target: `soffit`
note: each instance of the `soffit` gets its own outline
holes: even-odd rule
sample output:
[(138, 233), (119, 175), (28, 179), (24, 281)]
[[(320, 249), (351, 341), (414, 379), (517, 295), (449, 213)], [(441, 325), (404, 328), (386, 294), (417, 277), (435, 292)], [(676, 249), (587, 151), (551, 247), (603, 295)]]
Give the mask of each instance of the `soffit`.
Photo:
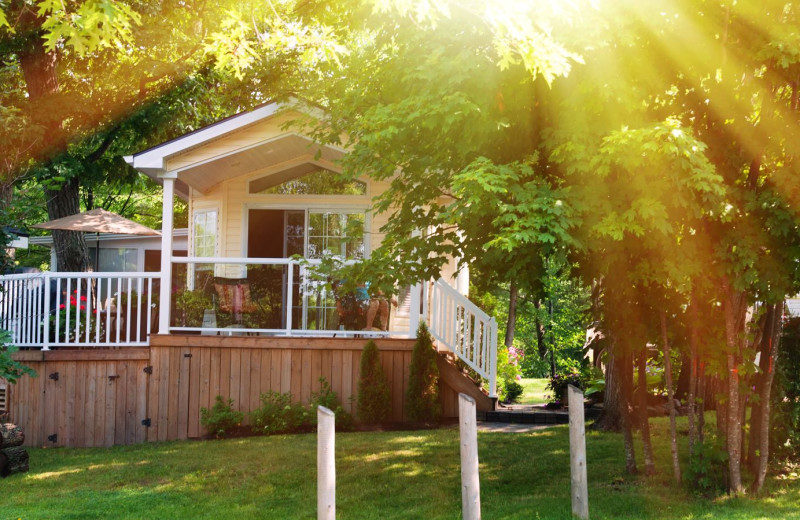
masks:
[(343, 156), (343, 151), (319, 144), (306, 137), (292, 132), (270, 139), (235, 150), (230, 150), (203, 160), (193, 164), (188, 164), (177, 170), (179, 180), (198, 191), (205, 193), (218, 184), (227, 180), (261, 171), (274, 171), (284, 165), (289, 166), (305, 161), (312, 161), (332, 164)]

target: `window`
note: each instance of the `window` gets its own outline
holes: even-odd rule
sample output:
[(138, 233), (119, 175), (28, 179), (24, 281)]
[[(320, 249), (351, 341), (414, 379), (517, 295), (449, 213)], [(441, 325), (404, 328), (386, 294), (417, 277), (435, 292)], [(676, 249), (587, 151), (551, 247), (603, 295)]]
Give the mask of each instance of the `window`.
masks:
[(206, 211), (199, 211), (195, 213), (194, 224), (194, 256), (201, 257), (214, 257), (216, 253), (217, 219), (217, 210), (208, 210)]
[(325, 212), (310, 211), (308, 229), (308, 258), (320, 258), (327, 255), (334, 255), (349, 259), (363, 259), (365, 255), (364, 235), (365, 219), (365, 213)]
[[(135, 272), (139, 271), (138, 262), (138, 250), (134, 248), (100, 248), (99, 253), (98, 272)], [(91, 246), (88, 250), (92, 265), (96, 260), (96, 249)]]
[(337, 173), (310, 163), (306, 163), (251, 181), (249, 185), (249, 194), (306, 195), (366, 195), (366, 183), (356, 180), (345, 180)]

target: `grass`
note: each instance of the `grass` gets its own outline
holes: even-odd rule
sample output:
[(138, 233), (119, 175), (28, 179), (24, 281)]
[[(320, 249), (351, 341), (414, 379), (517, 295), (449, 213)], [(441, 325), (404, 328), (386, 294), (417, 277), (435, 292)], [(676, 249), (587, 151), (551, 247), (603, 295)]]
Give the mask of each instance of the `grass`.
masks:
[[(303, 519), (315, 517), (316, 436), (310, 434), (213, 441), (188, 441), (99, 449), (30, 449), (31, 472), (11, 476), (0, 483), (0, 518), (252, 518)], [(458, 432), (454, 428), (429, 431), (374, 433), (344, 433), (337, 435), (337, 516), (344, 519), (460, 519), (459, 455)], [(597, 519), (800, 519), (800, 481), (772, 479), (763, 498), (701, 500), (672, 485), (665, 420), (653, 423), (660, 473), (649, 479), (625, 476), (620, 435), (587, 432), (590, 518)], [(570, 488), (567, 427), (556, 427), (527, 434), (481, 433), (479, 438), (482, 512), (486, 519), (565, 519), (570, 517)]]
[(518, 402), (520, 404), (543, 404), (547, 402), (546, 395), (553, 392), (544, 389), (549, 380), (546, 378), (524, 378), (519, 381), (523, 388), (523, 393)]

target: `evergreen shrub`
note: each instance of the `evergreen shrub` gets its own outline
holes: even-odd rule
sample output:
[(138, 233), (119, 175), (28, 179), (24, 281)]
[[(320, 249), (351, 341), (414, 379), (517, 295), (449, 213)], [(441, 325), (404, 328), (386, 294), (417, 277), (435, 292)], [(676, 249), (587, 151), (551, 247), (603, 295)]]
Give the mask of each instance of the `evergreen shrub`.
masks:
[(379, 351), (374, 341), (370, 340), (363, 348), (360, 366), (357, 401), (357, 416), (360, 421), (366, 423), (379, 423), (386, 420), (389, 415), (391, 406), (390, 395), (387, 377), (381, 365)]
[(421, 421), (425, 422), (438, 420), (442, 414), (439, 396), (439, 372), (436, 358), (437, 354), (433, 346), (433, 342), (425, 324), (421, 323), (417, 332), (417, 339), (413, 350), (406, 396), (408, 418), (413, 421)]

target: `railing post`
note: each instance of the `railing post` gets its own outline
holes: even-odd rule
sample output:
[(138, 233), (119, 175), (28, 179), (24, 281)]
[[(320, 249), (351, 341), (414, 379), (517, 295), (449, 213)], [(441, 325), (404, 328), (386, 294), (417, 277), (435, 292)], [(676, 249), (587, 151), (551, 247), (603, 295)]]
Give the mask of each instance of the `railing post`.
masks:
[(481, 516), (480, 495), (479, 467), (477, 437), (476, 404), (474, 399), (460, 392), (459, 397), (460, 452), (461, 466), (462, 508), (462, 519), (467, 520), (479, 520)]
[(286, 309), (286, 335), (290, 337), (293, 324), (293, 314), (292, 310), (293, 302), (294, 261), (289, 261), (288, 266), (287, 286)]
[(318, 442), (317, 465), (318, 474), (317, 491), (317, 520), (335, 520), (335, 480), (336, 476), (335, 467), (335, 414), (326, 407), (320, 406), (317, 408), (318, 424)]
[[(42, 350), (45, 351), (49, 350), (50, 338), (49, 340), (50, 326), (50, 277), (48, 273), (43, 273), (43, 280), (44, 302), (43, 314), (44, 318), (43, 331), (44, 336)], [(56, 312), (58, 312), (57, 308)]]
[(490, 375), (489, 384), (490, 388), (489, 397), (496, 398), (498, 397), (497, 390), (497, 334), (498, 329), (497, 322), (493, 316), (490, 320), (489, 346), (490, 354)]
[(161, 259), (161, 279), (159, 305), (159, 334), (168, 334), (170, 325), (172, 272), (173, 236), (173, 222), (174, 186), (177, 176), (176, 172), (168, 172), (163, 178), (162, 215), (162, 236)]

